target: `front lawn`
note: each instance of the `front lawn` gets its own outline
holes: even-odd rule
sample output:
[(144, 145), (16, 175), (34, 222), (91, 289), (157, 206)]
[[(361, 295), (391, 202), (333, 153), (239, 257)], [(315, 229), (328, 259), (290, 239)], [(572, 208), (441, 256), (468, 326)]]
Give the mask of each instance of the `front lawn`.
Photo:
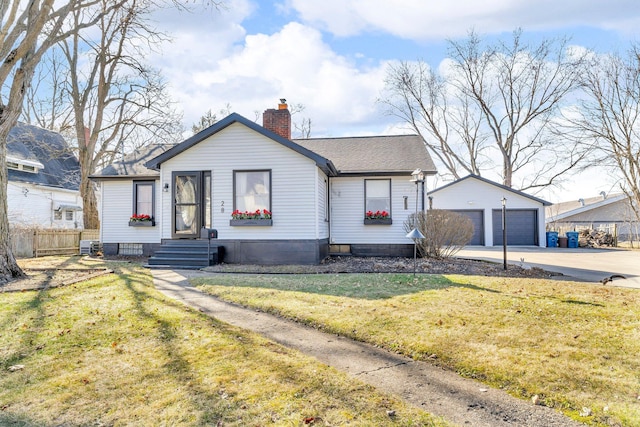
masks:
[(640, 426), (640, 291), (589, 284), (553, 280), (429, 275), (384, 274), (304, 275), (244, 275), (221, 274), (193, 281), (200, 288), (225, 300), (276, 313), (329, 331), (388, 348), (421, 360), (428, 360), (523, 398), (538, 396), (541, 404), (558, 408), (577, 420), (595, 425)]
[[(165, 297), (154, 289), (149, 271), (130, 263), (106, 263), (115, 273), (55, 289), (0, 294), (0, 425), (25, 426), (83, 425), (88, 426), (108, 425), (165, 426), (351, 425), (446, 426), (444, 422), (294, 351), (273, 343), (257, 335), (215, 320)], [(71, 259), (55, 265), (71, 267), (75, 262)], [(396, 417), (388, 417), (387, 410), (395, 410)]]

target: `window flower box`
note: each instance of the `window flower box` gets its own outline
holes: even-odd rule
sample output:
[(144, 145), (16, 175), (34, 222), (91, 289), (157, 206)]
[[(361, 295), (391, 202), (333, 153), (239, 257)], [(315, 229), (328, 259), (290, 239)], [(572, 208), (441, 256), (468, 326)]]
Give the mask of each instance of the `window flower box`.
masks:
[(129, 226), (134, 227), (151, 227), (155, 226), (155, 221), (153, 220), (139, 221), (134, 220), (130, 220), (128, 224)]
[(370, 218), (365, 218), (364, 221), (364, 225), (391, 225), (392, 223), (392, 219), (390, 218), (374, 218), (368, 219)]
[(272, 226), (273, 224), (272, 219), (262, 218), (258, 218), (254, 219), (230, 219), (230, 226)]
[(129, 226), (140, 227), (148, 227), (155, 226), (155, 221), (151, 216), (144, 214), (133, 214), (129, 220)]
[(230, 221), (231, 226), (273, 226), (272, 218), (272, 214), (269, 210), (265, 209), (263, 210), (257, 210), (254, 212), (243, 211), (236, 210), (231, 214), (232, 218)]
[(371, 211), (367, 211), (365, 214), (364, 225), (388, 225), (392, 224), (392, 219), (387, 211), (377, 211), (375, 212)]

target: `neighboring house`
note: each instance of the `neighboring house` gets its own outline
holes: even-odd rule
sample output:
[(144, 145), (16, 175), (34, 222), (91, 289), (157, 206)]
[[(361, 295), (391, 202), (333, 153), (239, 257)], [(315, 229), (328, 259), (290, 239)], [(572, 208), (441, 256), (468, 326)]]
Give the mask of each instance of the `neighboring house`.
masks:
[[(358, 255), (411, 255), (413, 246), (404, 229), (404, 223), (414, 210), (417, 193), (415, 184), (410, 181), (412, 172), (419, 167), (427, 175), (435, 174), (436, 170), (420, 136), (400, 136), (290, 140), (291, 118), (286, 104), (280, 104), (278, 109), (267, 109), (263, 116), (264, 127), (235, 113), (168, 150), (149, 153), (137, 153), (93, 176), (101, 188), (101, 240), (105, 254), (152, 254), (163, 244), (180, 239), (199, 239), (203, 227), (218, 230), (216, 244), (224, 248), (224, 262), (272, 264), (318, 263), (333, 251)], [(373, 221), (364, 220), (368, 210), (389, 212), (388, 219)], [(252, 212), (258, 209), (262, 216), (258, 219), (232, 218), (233, 211)], [(152, 221), (129, 223), (132, 214), (151, 216)]]
[(60, 134), (34, 126), (19, 123), (10, 132), (7, 139), (7, 156), (8, 182), (7, 195), (9, 222), (11, 226), (34, 226), (48, 228), (83, 228), (82, 201), (79, 190), (80, 174), (80, 165), (74, 155), (70, 154), (63, 138)]
[(608, 195), (602, 191), (599, 197), (595, 197), (559, 203), (547, 207), (547, 229), (578, 229), (582, 228), (597, 229), (606, 228), (608, 232), (614, 234), (614, 226), (619, 240), (626, 241), (632, 240), (637, 241), (640, 234), (640, 225), (632, 209), (629, 198), (623, 193)]
[(505, 204), (507, 232), (507, 245), (515, 245), (546, 246), (545, 229), (545, 209), (550, 203), (522, 192), (494, 182), (476, 175), (470, 175), (429, 192), (429, 198), (430, 208), (454, 211), (468, 216), (474, 224), (474, 235), (469, 245), (497, 246), (503, 244), (502, 223), (502, 198), (506, 199)]

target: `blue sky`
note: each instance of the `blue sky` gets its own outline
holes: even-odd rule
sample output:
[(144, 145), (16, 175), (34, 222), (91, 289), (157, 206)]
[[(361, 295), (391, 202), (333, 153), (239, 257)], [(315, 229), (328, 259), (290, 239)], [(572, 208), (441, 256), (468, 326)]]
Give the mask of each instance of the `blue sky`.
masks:
[[(189, 126), (208, 110), (218, 111), (226, 106), (252, 120), (258, 119), (264, 109), (275, 107), (279, 98), (286, 98), (290, 104), (304, 104), (305, 111), (294, 116), (294, 122), (304, 117), (312, 120), (312, 137), (396, 133), (398, 125), (375, 100), (381, 96), (386, 70), (390, 62), (401, 60), (423, 60), (436, 68), (446, 55), (447, 40), (461, 40), (471, 29), (488, 38), (508, 40), (514, 28), (522, 28), (526, 37), (537, 40), (547, 37), (569, 37), (572, 43), (598, 52), (623, 51), (633, 42), (640, 41), (640, 4), (635, 0), (553, 0), (483, 0), (462, 0), (445, 2), (429, 0), (228, 0), (225, 8), (218, 11), (207, 9), (191, 14), (176, 15), (175, 11), (165, 11), (156, 15), (158, 27), (170, 33), (174, 40), (164, 46), (161, 53), (150, 56), (149, 60), (162, 71), (169, 84), (172, 97), (183, 111), (185, 124)], [(589, 192), (609, 191), (612, 183), (600, 181), (586, 186), (584, 176), (567, 188), (554, 190), (541, 195), (553, 201), (579, 194), (581, 185)]]

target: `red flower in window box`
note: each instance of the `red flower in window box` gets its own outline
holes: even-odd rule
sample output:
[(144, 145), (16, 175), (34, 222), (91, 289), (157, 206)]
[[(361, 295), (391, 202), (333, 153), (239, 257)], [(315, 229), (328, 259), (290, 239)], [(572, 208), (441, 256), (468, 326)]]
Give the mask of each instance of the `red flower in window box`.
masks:
[(390, 217), (389, 213), (388, 212), (383, 210), (384, 211), (379, 210), (375, 212), (371, 211), (367, 211), (365, 214), (365, 219), (389, 219)]
[(246, 219), (272, 219), (272, 214), (268, 209), (261, 210), (260, 209), (251, 212), (247, 211), (234, 210), (231, 215), (233, 220)]
[(142, 214), (138, 215), (139, 214), (133, 214), (130, 218), (129, 222), (141, 222), (152, 221), (152, 217), (146, 214)]

